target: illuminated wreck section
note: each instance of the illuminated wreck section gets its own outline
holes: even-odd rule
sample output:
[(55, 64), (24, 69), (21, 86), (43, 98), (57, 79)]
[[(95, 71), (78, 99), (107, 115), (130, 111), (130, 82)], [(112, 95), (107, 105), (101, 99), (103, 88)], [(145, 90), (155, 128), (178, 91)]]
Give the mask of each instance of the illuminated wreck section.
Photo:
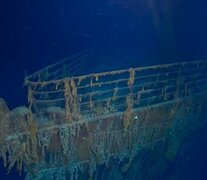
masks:
[(80, 67), (80, 59), (84, 59), (83, 55), (77, 55), (71, 59), (67, 59), (44, 69), (26, 78), (24, 83), (28, 88), (28, 108), (22, 107), (9, 111), (5, 103), (1, 99), (1, 121), (0, 152), (5, 164), (9, 169), (15, 165), (20, 172), (24, 166), (27, 175), (25, 179), (56, 179), (60, 180), (67, 179), (134, 179), (145, 179), (151, 176), (155, 178), (160, 176), (161, 170), (154, 168), (163, 166), (158, 164), (162, 160), (174, 160), (182, 142), (182, 138), (193, 129), (201, 125), (200, 113), (206, 100), (206, 89), (207, 61), (198, 61), (143, 67), (79, 76), (75, 76)]

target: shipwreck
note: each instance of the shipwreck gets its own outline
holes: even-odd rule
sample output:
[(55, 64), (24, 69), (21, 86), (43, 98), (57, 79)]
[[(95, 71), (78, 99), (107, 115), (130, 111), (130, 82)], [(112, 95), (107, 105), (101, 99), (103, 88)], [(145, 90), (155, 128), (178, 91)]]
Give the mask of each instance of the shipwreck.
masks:
[[(183, 139), (192, 129), (199, 127), (202, 123), (201, 115), (207, 99), (207, 61), (203, 60), (141, 67), (82, 75), (79, 74), (82, 62), (88, 56), (87, 52), (83, 52), (49, 66), (25, 78), (24, 84), (28, 89), (28, 105), (10, 110), (2, 98), (0, 102), (0, 156), (3, 160), (4, 164), (9, 170), (15, 166), (19, 172), (26, 171), (26, 180), (34, 180), (101, 179), (149, 179), (150, 171), (154, 171), (153, 175), (154, 179), (159, 178), (161, 170), (156, 172), (155, 168), (161, 167), (164, 162), (173, 160), (176, 156)], [(150, 163), (153, 167), (145, 168), (147, 164), (144, 157), (152, 157)]]

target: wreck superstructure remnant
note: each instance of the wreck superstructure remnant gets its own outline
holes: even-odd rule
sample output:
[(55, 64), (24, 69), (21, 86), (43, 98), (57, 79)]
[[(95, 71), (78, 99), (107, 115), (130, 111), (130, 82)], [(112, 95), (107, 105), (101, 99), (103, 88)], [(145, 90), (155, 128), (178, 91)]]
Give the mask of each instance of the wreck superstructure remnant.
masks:
[[(157, 144), (163, 147), (162, 155), (170, 160), (175, 157), (184, 136), (191, 128), (195, 128), (199, 121), (199, 115), (206, 101), (207, 79), (207, 61), (203, 60), (142, 67), (84, 75), (79, 75), (82, 60), (89, 55), (85, 52), (64, 60), (39, 71), (32, 75), (25, 78), (25, 84), (28, 88), (28, 107), (19, 107), (10, 112), (3, 100), (1, 100), (0, 137), (0, 154), (4, 161), (6, 167), (12, 168), (15, 164), (20, 172), (23, 166), (27, 174), (26, 179), (101, 179), (119, 179), (121, 177), (126, 179), (135, 158), (141, 149), (153, 150)], [(100, 174), (99, 168), (105, 169), (105, 174)]]

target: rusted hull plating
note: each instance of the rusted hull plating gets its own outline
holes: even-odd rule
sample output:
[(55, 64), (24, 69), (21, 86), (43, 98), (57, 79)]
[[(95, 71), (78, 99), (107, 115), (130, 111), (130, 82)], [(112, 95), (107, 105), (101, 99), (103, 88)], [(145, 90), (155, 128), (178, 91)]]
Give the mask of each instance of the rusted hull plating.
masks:
[(199, 119), (199, 115), (206, 100), (206, 85), (207, 65), (206, 61), (194, 61), (196, 62), (180, 63), (131, 69), (74, 77), (68, 77), (61, 79), (54, 78), (54, 72), (51, 77), (50, 74), (41, 71), (41, 74), (47, 74), (46, 81), (38, 78), (38, 73), (33, 77), (26, 78), (26, 84), (28, 87), (28, 94), (29, 108), (18, 108), (12, 111), (8, 110), (2, 100), (1, 113), (6, 114), (5, 118), (1, 118), (1, 135), (0, 142), (1, 144), (0, 153), (5, 163), (10, 168), (17, 162), (17, 168), (21, 171), (23, 164), (27, 173), (27, 179), (80, 179), (82, 174), (89, 178), (99, 178), (95, 174), (97, 167), (104, 164), (106, 167), (110, 167), (112, 157), (123, 163), (121, 169), (122, 173), (126, 173), (138, 152), (140, 148), (145, 148), (152, 149), (157, 142), (166, 143), (164, 156), (169, 159), (173, 159), (176, 155), (178, 148), (183, 136), (188, 132), (189, 127), (196, 127), (195, 121), (190, 122), (189, 114), (193, 114), (194, 119)]

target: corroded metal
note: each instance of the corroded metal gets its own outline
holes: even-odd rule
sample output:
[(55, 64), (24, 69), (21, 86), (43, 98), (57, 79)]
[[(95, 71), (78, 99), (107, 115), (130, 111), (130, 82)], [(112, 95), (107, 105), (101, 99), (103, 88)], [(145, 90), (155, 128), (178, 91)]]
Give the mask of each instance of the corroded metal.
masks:
[[(198, 61), (177, 63), (127, 69), (79, 76), (69, 73), (72, 66), (63, 66), (66, 62), (64, 61), (48, 67), (30, 76), (26, 77), (25, 84), (28, 88), (28, 108), (22, 106), (10, 112), (3, 100), (0, 103), (1, 126), (0, 149), (0, 155), (4, 160), (5, 166), (13, 167), (16, 162), (19, 171), (21, 171), (23, 164), (27, 174), (27, 179), (81, 179), (88, 178), (99, 179), (97, 171), (98, 166), (103, 165), (107, 168), (114, 167), (114, 162), (118, 163), (119, 168), (123, 174), (128, 172), (134, 158), (138, 153), (141, 148), (152, 149), (160, 142), (166, 145), (163, 150), (165, 158), (172, 159), (175, 157), (183, 136), (188, 132), (188, 125), (196, 126), (195, 121), (190, 121), (191, 117), (198, 119), (203, 105), (206, 101), (206, 89), (207, 61)], [(75, 63), (77, 61), (82, 55), (74, 56)]]

